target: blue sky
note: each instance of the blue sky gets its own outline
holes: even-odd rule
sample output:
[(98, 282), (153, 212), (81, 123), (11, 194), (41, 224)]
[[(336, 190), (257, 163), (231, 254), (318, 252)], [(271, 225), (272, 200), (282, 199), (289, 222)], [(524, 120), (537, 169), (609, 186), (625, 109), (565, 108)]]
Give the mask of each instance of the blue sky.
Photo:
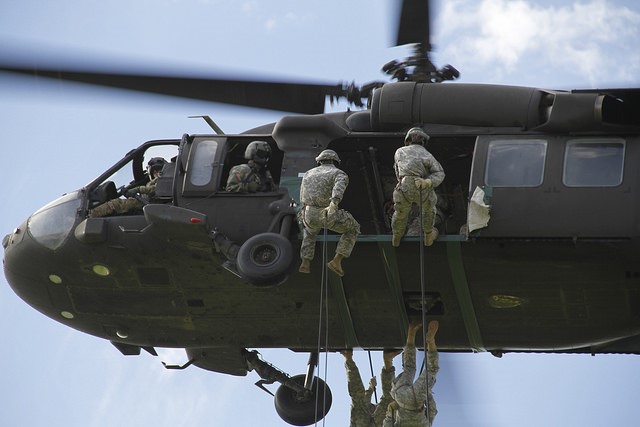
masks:
[[(55, 61), (81, 57), (83, 62), (141, 65), (160, 70), (169, 68), (234, 72), (246, 76), (275, 76), (320, 82), (355, 81), (362, 83), (385, 78), (378, 70), (384, 63), (408, 55), (407, 47), (391, 47), (394, 38), (393, 1), (365, 0), (315, 2), (288, 0), (274, 2), (231, 0), (24, 0), (0, 3), (0, 54)], [(64, 426), (153, 426), (284, 425), (273, 409), (272, 398), (252, 384), (259, 378), (254, 372), (243, 378), (230, 377), (193, 368), (178, 372), (164, 370), (160, 362), (185, 363), (182, 351), (162, 351), (160, 356), (124, 357), (107, 342), (64, 327), (25, 305), (3, 281), (0, 285), (0, 325), (2, 336), (0, 387), (4, 391), (0, 425)], [(189, 116), (208, 113), (226, 132), (233, 133), (275, 120), (283, 114), (212, 104), (0, 75), (0, 138), (3, 150), (0, 233), (8, 233), (43, 204), (86, 183), (144, 140), (210, 132), (206, 124)], [(462, 72), (461, 81), (524, 85), (551, 88), (640, 87), (640, 6), (632, 0), (549, 1), (453, 0), (433, 4), (433, 59), (439, 66), (450, 62)], [(635, 397), (640, 390), (640, 356), (505, 355), (501, 360), (487, 354), (444, 354), (435, 394), (440, 410), (434, 426), (636, 426), (640, 413)], [(341, 355), (329, 354), (327, 369), (335, 403), (323, 425), (347, 425), (349, 404)], [(304, 373), (307, 355), (280, 350), (263, 350), (266, 359), (291, 374)], [(369, 370), (366, 352), (356, 351), (356, 359), (366, 377)], [(381, 354), (372, 354), (376, 373), (381, 367)]]

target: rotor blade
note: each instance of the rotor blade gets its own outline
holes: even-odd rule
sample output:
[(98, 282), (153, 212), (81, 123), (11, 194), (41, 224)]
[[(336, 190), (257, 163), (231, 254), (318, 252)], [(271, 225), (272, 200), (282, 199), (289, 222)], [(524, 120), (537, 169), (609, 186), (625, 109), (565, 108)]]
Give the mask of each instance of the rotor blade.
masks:
[(345, 90), (341, 84), (333, 85), (240, 80), (191, 77), (169, 76), (65, 70), (50, 68), (34, 68), (0, 65), (0, 71), (4, 71), (96, 85), (152, 93), (251, 107), (307, 114), (318, 114), (324, 111), (326, 96), (340, 97), (345, 95)]
[(399, 46), (409, 44), (421, 44), (425, 53), (431, 50), (429, 33), (430, 35), (429, 0), (404, 0), (402, 4), (399, 22), (396, 45)]

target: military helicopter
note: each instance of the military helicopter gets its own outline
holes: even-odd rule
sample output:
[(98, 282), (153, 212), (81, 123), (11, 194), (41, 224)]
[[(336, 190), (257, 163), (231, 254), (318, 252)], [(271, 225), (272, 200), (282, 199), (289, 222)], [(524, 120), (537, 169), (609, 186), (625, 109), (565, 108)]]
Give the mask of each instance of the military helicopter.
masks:
[[(326, 89), (318, 96), (346, 96), (369, 107), (363, 110), (324, 114), (309, 102), (281, 108), (312, 115), (290, 116), (239, 135), (186, 135), (181, 139), (146, 142), (81, 189), (40, 209), (5, 239), (5, 274), (18, 294), (37, 309), (66, 325), (109, 340), (126, 355), (163, 346), (187, 348), (191, 365), (240, 376), (253, 369), (265, 380), (285, 384), (275, 399), (285, 421), (308, 424), (312, 408), (310, 381), (290, 377), (259, 359), (251, 347), (283, 347), (315, 353), (315, 337), (307, 333), (317, 324), (316, 285), (323, 267), (318, 257), (308, 278), (295, 273), (298, 237), (294, 219), (301, 173), (314, 166), (316, 153), (325, 148), (337, 150), (352, 181), (342, 206), (360, 220), (363, 233), (348, 268), (366, 275), (329, 276), (331, 289), (330, 343), (322, 352), (357, 346), (379, 348), (401, 345), (408, 318), (425, 313), (445, 319), (450, 330), (442, 338), (442, 347), (451, 350), (594, 352), (638, 352), (635, 290), (639, 276), (634, 261), (637, 249), (634, 213), (633, 143), (638, 133), (638, 89), (565, 92), (532, 88), (434, 83), (456, 76), (453, 68), (436, 69), (429, 63), (423, 34), (399, 42), (418, 42), (417, 56), (387, 66), (398, 82)], [(398, 250), (390, 247), (388, 199), (394, 179), (390, 161), (407, 128), (419, 123), (433, 136), (429, 147), (447, 170), (447, 179), (440, 191), (440, 239), (424, 259), (433, 284), (425, 297), (419, 290), (417, 239), (409, 237)], [(244, 148), (254, 139), (266, 140), (272, 146), (271, 170), (280, 189), (275, 192), (245, 195), (225, 193), (222, 186), (231, 166), (243, 162)], [(88, 211), (148, 179), (143, 169), (148, 160), (159, 156), (168, 159), (158, 187), (157, 200), (128, 215), (88, 219)], [(491, 206), (485, 227), (472, 229), (476, 210)], [(246, 98), (272, 99), (255, 83)], [(302, 95), (281, 96), (286, 86), (277, 86), (277, 98), (300, 99)], [(406, 14), (428, 23), (424, 12)], [(593, 214), (575, 217), (576, 208)], [(593, 205), (593, 198), (603, 199), (602, 208)], [(421, 28), (406, 22), (400, 28)], [(602, 304), (603, 291), (611, 303)], [(176, 87), (164, 80), (160, 86)]]

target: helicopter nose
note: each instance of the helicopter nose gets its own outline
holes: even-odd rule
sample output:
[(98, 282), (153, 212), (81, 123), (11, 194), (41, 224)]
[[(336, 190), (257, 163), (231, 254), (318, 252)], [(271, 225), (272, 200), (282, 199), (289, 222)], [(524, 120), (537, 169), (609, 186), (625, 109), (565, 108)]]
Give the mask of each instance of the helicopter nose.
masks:
[(32, 277), (39, 268), (38, 262), (34, 262), (37, 258), (33, 252), (34, 249), (32, 240), (26, 232), (27, 221), (15, 229), (13, 233), (7, 235), (3, 238), (4, 258), (3, 262), (4, 272), (7, 281), (15, 293), (22, 299), (30, 305), (37, 307), (51, 305), (45, 287)]
[(58, 270), (60, 266), (60, 260), (56, 257), (61, 255), (64, 244), (72, 233), (73, 228), (78, 219), (78, 212), (81, 205), (81, 200), (78, 193), (71, 193), (60, 198), (38, 210), (19, 226), (14, 231), (3, 238), (4, 258), (3, 266), (6, 279), (16, 294), (27, 303), (38, 310), (46, 314), (55, 306), (53, 302), (64, 289), (52, 289), (51, 285), (60, 284), (62, 275)]

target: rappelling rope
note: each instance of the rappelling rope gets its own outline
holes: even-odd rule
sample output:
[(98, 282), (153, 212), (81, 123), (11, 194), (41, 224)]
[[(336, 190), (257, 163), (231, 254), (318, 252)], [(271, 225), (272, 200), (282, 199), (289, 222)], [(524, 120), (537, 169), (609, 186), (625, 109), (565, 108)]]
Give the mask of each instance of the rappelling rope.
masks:
[[(371, 376), (372, 378), (375, 377), (372, 361), (371, 352), (372, 351), (368, 350), (369, 365), (370, 365)], [(377, 387), (374, 387), (373, 390), (376, 405), (378, 404), (377, 389)]]
[[(325, 358), (323, 379), (326, 388), (327, 380), (328, 352), (329, 328), (328, 315), (328, 260), (327, 239), (328, 235), (327, 216), (324, 216), (322, 255), (322, 263), (323, 267), (321, 277), (318, 330), (317, 349), (317, 353), (319, 356), (321, 349), (322, 321), (323, 321), (323, 304), (325, 312), (324, 318), (325, 322)], [(318, 422), (319, 393), (320, 383), (316, 382), (315, 426)], [(326, 390), (323, 390), (323, 413), (326, 406)], [(326, 417), (323, 417), (323, 427), (325, 424)]]
[[(425, 236), (424, 233), (424, 222), (423, 199), (423, 189), (419, 187), (420, 205), (420, 236), (419, 240), (420, 252), (419, 250), (420, 258), (420, 271), (421, 293), (421, 303), (422, 325), (423, 341), (424, 359), (422, 364), (421, 371), (426, 370), (425, 375), (427, 394), (428, 392), (429, 376), (428, 369), (428, 348), (426, 338), (427, 325), (426, 324), (426, 291), (425, 276), (424, 243)], [(427, 421), (429, 416), (429, 402), (427, 396), (425, 396), (426, 413)]]

